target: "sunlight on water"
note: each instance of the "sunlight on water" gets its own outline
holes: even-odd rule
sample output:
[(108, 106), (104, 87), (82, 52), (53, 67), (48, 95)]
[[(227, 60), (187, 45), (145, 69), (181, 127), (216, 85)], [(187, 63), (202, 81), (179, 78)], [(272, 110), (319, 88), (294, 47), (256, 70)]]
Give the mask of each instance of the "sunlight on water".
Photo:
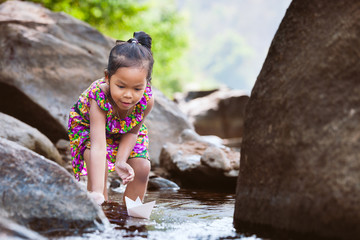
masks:
[(187, 239), (205, 239), (209, 240), (216, 239), (237, 239), (250, 240), (261, 239), (254, 236), (245, 236), (236, 232), (233, 226), (234, 194), (222, 193), (214, 193), (199, 191), (188, 191), (180, 190), (178, 191), (161, 191), (148, 192), (145, 202), (156, 200), (156, 204), (149, 220), (128, 217), (125, 209), (121, 202), (122, 194), (112, 192), (110, 198), (112, 202), (103, 207), (105, 213), (111, 222), (111, 226), (103, 232), (86, 233), (81, 236), (66, 237), (57, 239), (71, 240), (98, 239), (155, 239), (153, 240), (170, 239), (178, 240)]

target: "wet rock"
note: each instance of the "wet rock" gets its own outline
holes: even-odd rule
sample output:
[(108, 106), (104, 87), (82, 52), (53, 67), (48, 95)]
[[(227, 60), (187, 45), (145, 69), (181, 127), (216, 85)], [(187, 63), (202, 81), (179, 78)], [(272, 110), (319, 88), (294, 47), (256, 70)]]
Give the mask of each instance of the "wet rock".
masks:
[(253, 224), (340, 239), (355, 239), (360, 237), (360, 206), (359, 202), (360, 196), (360, 121), (360, 86), (359, 82), (360, 72), (360, 6), (359, 1), (326, 1), (293, 0), (272, 42), (268, 55), (254, 87), (247, 108), (241, 154), (241, 168), (237, 188), (234, 225), (238, 228), (245, 222)]
[(158, 190), (171, 189), (175, 189), (173, 190), (179, 189), (179, 186), (175, 183), (169, 180), (162, 177), (156, 176), (154, 176), (149, 178), (148, 186), (148, 190)]
[(1, 195), (0, 204), (0, 210), (1, 216), (5, 216), (19, 224), (38, 232), (45, 232), (49, 234), (52, 231), (79, 231), (93, 229), (103, 229), (108, 222), (102, 211), (87, 195), (86, 190), (81, 187), (70, 174), (57, 164), (11, 141), (0, 138), (0, 153), (1, 157), (0, 166), (0, 191)]
[(65, 163), (62, 159), (59, 152), (50, 140), (44, 135), (36, 129), (10, 116), (0, 112), (0, 137), (4, 138), (17, 143), (47, 158), (56, 162), (61, 165), (64, 165)]
[(28, 239), (45, 240), (46, 238), (37, 233), (18, 224), (8, 219), (1, 217), (0, 218), (0, 239), (13, 240)]
[(121, 180), (119, 179), (112, 179), (110, 182), (110, 188), (117, 188), (121, 186)]
[(215, 135), (222, 138), (238, 138), (242, 136), (243, 132), (243, 122), (245, 114), (245, 107), (249, 97), (244, 91), (236, 90), (221, 89), (203, 97), (199, 97), (187, 102), (186, 99), (182, 101), (178, 99), (180, 109), (188, 116), (190, 121), (194, 126), (197, 133), (201, 135)]
[(104, 69), (107, 65), (107, 60), (109, 51), (115, 42), (88, 25), (64, 13), (56, 13), (44, 8), (40, 5), (24, 1), (8, 1), (0, 4), (0, 51), (2, 56), (0, 60), (0, 111), (16, 118), (36, 128), (43, 133), (54, 143), (59, 139), (67, 139), (67, 122), (69, 111), (77, 98), (94, 80), (103, 76)]
[(154, 107), (151, 112), (146, 119), (145, 122), (148, 127), (149, 131), (149, 152), (151, 160), (152, 166), (159, 166), (159, 156), (162, 148), (165, 143), (175, 143), (179, 142), (179, 137), (182, 132), (186, 129), (193, 129), (193, 127), (175, 103), (171, 101), (158, 90), (154, 88), (155, 103)]
[(230, 189), (235, 190), (236, 180), (238, 175), (239, 169), (240, 153), (232, 150), (224, 146), (220, 147), (205, 141), (196, 141), (188, 140), (177, 144), (169, 143), (165, 144), (161, 151), (160, 160), (160, 166), (164, 168), (172, 179), (182, 187), (216, 189)]

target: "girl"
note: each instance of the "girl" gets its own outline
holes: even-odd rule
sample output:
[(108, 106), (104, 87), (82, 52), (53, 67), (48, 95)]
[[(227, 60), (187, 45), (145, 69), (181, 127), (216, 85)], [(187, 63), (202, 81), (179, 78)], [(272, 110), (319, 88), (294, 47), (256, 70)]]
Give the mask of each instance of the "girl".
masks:
[(88, 175), (87, 189), (94, 200), (100, 205), (108, 198), (106, 182), (109, 171), (116, 171), (122, 180), (127, 185), (124, 195), (134, 200), (139, 196), (143, 200), (146, 191), (150, 166), (148, 151), (148, 143), (147, 128), (143, 122), (153, 107), (154, 102), (150, 83), (152, 70), (154, 61), (151, 50), (152, 38), (144, 32), (135, 32), (132, 38), (127, 41), (117, 41), (110, 53), (108, 63), (104, 78), (93, 82), (88, 89), (81, 94), (78, 100), (71, 110), (69, 119), (68, 130), (70, 140), (73, 170), (76, 178), (79, 180), (80, 175)]

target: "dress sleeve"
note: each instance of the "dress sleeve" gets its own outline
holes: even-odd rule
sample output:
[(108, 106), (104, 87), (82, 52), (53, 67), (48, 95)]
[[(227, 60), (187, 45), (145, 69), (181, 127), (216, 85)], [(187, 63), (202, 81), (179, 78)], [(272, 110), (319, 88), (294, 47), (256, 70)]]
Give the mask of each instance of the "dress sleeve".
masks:
[(147, 83), (146, 89), (145, 90), (143, 96), (139, 102), (141, 105), (141, 107), (143, 111), (147, 108), (147, 104), (150, 99), (151, 99), (152, 95), (153, 95), (152, 90), (150, 83)]
[(101, 81), (99, 80), (98, 80), (90, 87), (87, 98), (88, 97), (90, 101), (90, 99), (94, 99), (97, 103), (97, 104), (100, 108), (101, 109), (105, 111), (109, 111), (109, 103), (105, 94), (101, 88), (100, 85)]

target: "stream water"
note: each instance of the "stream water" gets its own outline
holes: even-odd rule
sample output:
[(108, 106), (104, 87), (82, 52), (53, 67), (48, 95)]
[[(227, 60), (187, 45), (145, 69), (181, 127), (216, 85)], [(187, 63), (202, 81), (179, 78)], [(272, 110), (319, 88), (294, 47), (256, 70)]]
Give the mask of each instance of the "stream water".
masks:
[(99, 239), (144, 239), (165, 240), (169, 239), (173, 240), (192, 239), (205, 239), (209, 240), (216, 239), (243, 239), (250, 240), (259, 239), (255, 235), (247, 236), (236, 232), (233, 226), (233, 216), (235, 199), (235, 195), (230, 193), (218, 193), (195, 190), (163, 190), (159, 191), (149, 191), (146, 196), (145, 202), (156, 200), (156, 204), (151, 215), (150, 219), (140, 219), (127, 216), (126, 210), (122, 203), (122, 194), (111, 191), (109, 195), (110, 202), (103, 205), (103, 209), (111, 224), (104, 232), (98, 232), (86, 233), (80, 236), (69, 236), (55, 239), (72, 240)]

